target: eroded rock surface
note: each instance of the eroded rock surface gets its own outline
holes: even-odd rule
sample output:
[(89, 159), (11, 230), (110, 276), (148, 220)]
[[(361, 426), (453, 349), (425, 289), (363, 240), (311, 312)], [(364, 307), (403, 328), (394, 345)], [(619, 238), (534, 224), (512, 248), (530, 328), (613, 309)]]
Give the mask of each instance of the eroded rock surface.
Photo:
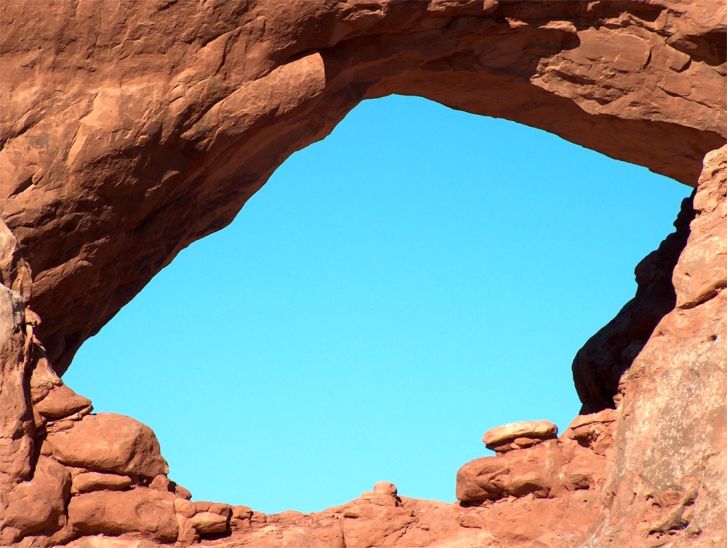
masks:
[(484, 434), (483, 441), (488, 449), (501, 453), (509, 451), (533, 446), (546, 440), (556, 438), (557, 430), (557, 426), (549, 421), (542, 420), (540, 421), (530, 421), (506, 424), (490, 430)]
[(77, 421), (54, 424), (54, 428), (49, 432), (42, 449), (63, 464), (103, 472), (132, 475), (149, 478), (168, 473), (167, 463), (161, 456), (158, 442), (150, 428), (128, 417), (106, 413), (99, 415), (86, 415)]
[[(350, 0), (106, 3), (9, 0), (0, 14), (0, 299), (0, 545), (138, 547), (212, 542), (220, 546), (655, 546), (721, 546), (727, 535), (727, 294), (727, 165), (725, 96), (727, 4), (713, 0), (611, 0), (571, 2), (516, 0)], [(572, 369), (584, 412), (558, 439), (547, 429), (495, 435), (497, 454), (464, 464), (458, 475), (458, 504), (407, 499), (386, 481), (347, 505), (308, 515), (292, 511), (267, 517), (247, 507), (192, 500), (190, 493), (167, 477), (167, 467), (152, 431), (130, 418), (94, 413), (90, 402), (64, 385), (60, 378), (80, 344), (103, 325), (187, 244), (226, 225), (287, 155), (326, 135), (359, 100), (392, 93), (420, 95), (469, 112), (507, 118), (545, 129), (619, 159), (637, 163), (696, 187), (694, 198), (685, 201), (673, 234), (636, 268), (638, 292), (632, 301), (577, 354)]]
[(227, 2), (145, 2), (94, 10), (93, 3), (37, 2), (37, 10), (26, 0), (10, 0), (0, 14), (0, 98), (0, 200), (3, 216), (33, 274), (32, 308), (43, 320), (39, 333), (55, 369), (62, 374), (81, 342), (98, 329), (187, 244), (226, 225), (287, 155), (326, 135), (360, 99), (396, 93), (419, 95), (471, 112), (507, 118), (548, 130), (622, 160), (638, 163), (694, 186), (705, 153), (722, 145), (727, 121), (723, 102), (725, 5), (717, 1), (650, 0), (574, 2), (504, 1), (329, 1), (234, 0)]

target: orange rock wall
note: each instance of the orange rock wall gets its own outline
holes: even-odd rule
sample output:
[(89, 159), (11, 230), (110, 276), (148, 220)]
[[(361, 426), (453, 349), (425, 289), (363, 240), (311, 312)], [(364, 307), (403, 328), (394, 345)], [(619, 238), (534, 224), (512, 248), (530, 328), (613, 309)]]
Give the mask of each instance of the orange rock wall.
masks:
[[(100, 546), (199, 542), (211, 538), (226, 546), (459, 546), (480, 545), (621, 546), (660, 543), (716, 545), (727, 536), (726, 375), (727, 196), (725, 3), (712, 0), (610, 0), (575, 2), (515, 0), (270, 0), (109, 2), (8, 0), (0, 15), (0, 310), (0, 544)], [(91, 404), (59, 381), (77, 350), (187, 244), (226, 225), (287, 155), (325, 136), (360, 100), (392, 93), (417, 94), (472, 113), (498, 116), (539, 127), (619, 159), (640, 164), (697, 188), (676, 223), (677, 231), (637, 268), (637, 297), (577, 355), (573, 369), (585, 413), (557, 440), (507, 444), (507, 452), (468, 463), (458, 473), (461, 505), (418, 501), (378, 488), (351, 503), (310, 516), (292, 512), (266, 517), (247, 508), (191, 500), (188, 492), (170, 480), (154, 434), (131, 418), (92, 413)]]

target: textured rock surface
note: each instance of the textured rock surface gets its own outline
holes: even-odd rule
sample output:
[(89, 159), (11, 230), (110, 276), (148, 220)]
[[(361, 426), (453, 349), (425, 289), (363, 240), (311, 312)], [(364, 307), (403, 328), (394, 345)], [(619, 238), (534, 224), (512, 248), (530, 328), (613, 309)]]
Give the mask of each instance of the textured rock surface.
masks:
[(309, 1), (147, 2), (94, 9), (93, 3), (41, 2), (10, 0), (0, 14), (0, 99), (0, 201), (4, 217), (33, 273), (32, 308), (41, 316), (40, 337), (57, 372), (64, 371), (80, 343), (99, 328), (188, 243), (226, 225), (287, 155), (327, 134), (360, 99), (398, 93), (421, 95), (470, 112), (508, 118), (543, 128), (615, 157), (640, 164), (694, 185), (705, 153), (722, 145), (726, 118), (723, 106), (724, 50), (723, 46), (724, 4), (716, 1), (642, 0), (593, 2), (479, 1)]
[(78, 495), (72, 498), (68, 506), (68, 514), (70, 525), (74, 532), (85, 534), (103, 533), (113, 535), (128, 532), (139, 532), (159, 541), (174, 542), (178, 538), (178, 526), (174, 506), (174, 495), (140, 487), (131, 491), (121, 492), (102, 491)]
[(603, 543), (616, 542), (630, 530), (665, 539), (680, 535), (707, 546), (717, 546), (727, 538), (727, 396), (727, 306), (725, 255), (715, 251), (715, 241), (727, 239), (727, 146), (708, 154), (694, 201), (695, 216), (687, 245), (674, 271), (677, 306), (661, 319), (652, 336), (625, 376), (623, 410), (618, 422), (617, 448), (605, 494), (610, 510), (597, 536)]
[[(469, 504), (512, 497), (523, 497), (530, 494), (536, 498), (554, 498), (569, 492), (600, 488), (605, 482), (606, 459), (610, 455), (604, 450), (612, 445), (613, 428), (611, 427), (603, 428), (588, 443), (582, 444), (571, 436), (563, 436), (561, 440), (547, 440), (521, 450), (511, 450), (492, 457), (485, 457), (469, 462), (460, 469), (457, 476), (457, 497), (461, 502)], [(544, 436), (553, 431), (546, 421), (541, 421), (542, 427), (538, 429)], [(503, 431), (509, 430), (515, 434), (511, 425), (504, 425)], [(597, 445), (602, 450), (597, 452), (592, 447)], [(532, 426), (539, 423), (526, 423)]]
[[(727, 167), (725, 94), (727, 5), (714, 0), (612, 0), (573, 2), (514, 0), (306, 0), (155, 1), (132, 3), (8, 0), (0, 15), (0, 308), (0, 544), (149, 547), (172, 542), (187, 544), (217, 537), (220, 546), (531, 546), (720, 545), (727, 536), (727, 294)], [(584, 412), (560, 438), (524, 448), (538, 437), (513, 438), (508, 452), (466, 463), (459, 472), (458, 491), (464, 505), (406, 499), (386, 482), (347, 505), (308, 515), (292, 512), (267, 517), (246, 507), (188, 500), (190, 493), (170, 480), (153, 433), (128, 417), (91, 414), (91, 403), (64, 386), (60, 379), (75, 351), (187, 244), (226, 225), (288, 154), (326, 135), (359, 100), (394, 93), (421, 95), (470, 112), (507, 118), (545, 129), (619, 159), (634, 162), (698, 188), (674, 224), (678, 230), (636, 268), (639, 289), (634, 299), (576, 355), (572, 369)]]
[(528, 421), (515, 423), (511, 423), (494, 428), (486, 432), (483, 437), (483, 441), (488, 449), (498, 452), (505, 452), (532, 446), (548, 439), (556, 438), (557, 430), (557, 426), (549, 421), (542, 420), (540, 421)]
[(139, 476), (151, 478), (168, 472), (167, 462), (161, 457), (158, 441), (150, 428), (128, 417), (111, 414), (87, 415), (78, 421), (60, 425), (48, 434), (46, 440), (47, 451), (58, 461), (64, 464), (98, 471)]

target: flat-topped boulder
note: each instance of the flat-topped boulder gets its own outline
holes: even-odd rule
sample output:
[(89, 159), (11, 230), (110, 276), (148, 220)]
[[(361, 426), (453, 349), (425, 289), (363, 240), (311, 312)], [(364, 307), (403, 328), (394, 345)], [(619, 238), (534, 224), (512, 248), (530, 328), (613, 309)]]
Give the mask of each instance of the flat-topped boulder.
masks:
[(499, 453), (503, 453), (508, 451), (530, 447), (549, 439), (556, 439), (558, 430), (557, 426), (552, 422), (545, 420), (527, 421), (510, 423), (496, 427), (486, 432), (483, 437), (483, 441), (488, 448)]

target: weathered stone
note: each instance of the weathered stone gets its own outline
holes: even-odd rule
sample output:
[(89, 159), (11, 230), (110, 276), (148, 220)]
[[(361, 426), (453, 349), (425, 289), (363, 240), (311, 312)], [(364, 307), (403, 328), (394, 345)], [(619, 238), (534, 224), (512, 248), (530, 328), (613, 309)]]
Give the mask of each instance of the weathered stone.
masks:
[[(665, 0), (657, 4), (633, 0), (617, 3), (531, 2), (355, 3), (314, 0), (293, 5), (277, 0), (234, 0), (212, 8), (203, 4), (173, 2), (158, 10), (151, 4), (107, 14), (108, 26), (98, 27), (91, 13), (60, 4), (31, 27), (24, 2), (10, 2), (3, 11), (5, 33), (2, 54), (4, 108), (0, 114), (0, 202), (7, 225), (36, 279), (30, 304), (43, 320), (38, 330), (56, 370), (64, 372), (77, 348), (190, 242), (227, 224), (286, 156), (327, 134), (361, 99), (396, 93), (424, 96), (470, 112), (506, 118), (539, 127), (622, 160), (638, 163), (691, 185), (696, 183), (704, 154), (724, 143), (723, 51), (712, 42), (720, 39), (721, 2)], [(149, 33), (119, 43), (118, 26), (149, 29)], [(69, 26), (80, 36), (70, 44), (60, 38)], [(44, 66), (35, 62), (51, 54), (56, 62)]]
[(171, 482), (167, 476), (163, 474), (159, 474), (153, 478), (151, 482), (149, 482), (148, 487), (154, 489), (170, 492), (174, 492), (174, 487)]
[(606, 409), (597, 413), (586, 415), (579, 415), (573, 420), (564, 434), (563, 438), (574, 440), (583, 446), (589, 447), (596, 452), (603, 455), (613, 446), (613, 424), (617, 418), (617, 411), (610, 409)]
[[(167, 470), (152, 434), (122, 432), (123, 448), (108, 433), (114, 427), (88, 428), (96, 419), (49, 421), (33, 406), (62, 384), (53, 371), (64, 372), (75, 351), (189, 243), (226, 225), (287, 155), (325, 136), (360, 100), (395, 93), (424, 96), (462, 110), (519, 121), (696, 186), (705, 154), (724, 145), (727, 123), (724, 90), (726, 56), (724, 25), (727, 4), (713, 0), (639, 0), (579, 2), (495, 1), (349, 2), (311, 1), (141, 2), (103, 11), (102, 22), (91, 2), (45, 2), (40, 9), (10, 0), (0, 11), (0, 98), (0, 453), (0, 501), (16, 524), (0, 527), (0, 544), (63, 544), (79, 533), (92, 544), (122, 533), (171, 543), (190, 506), (159, 502), (184, 491), (164, 479)], [(558, 442), (523, 435), (498, 444), (499, 449), (522, 449), (464, 465), (459, 485), (478, 508), (410, 500), (382, 492), (367, 493), (352, 503), (313, 515), (251, 513), (232, 544), (259, 546), (467, 546), (476, 544), (545, 546), (695, 544), (720, 546), (726, 537), (725, 331), (725, 149), (708, 154), (694, 201), (686, 200), (674, 234), (636, 268), (638, 294), (614, 319), (585, 345), (572, 364), (584, 414), (618, 406), (618, 420), (574, 424)], [(45, 476), (40, 462), (51, 454), (75, 466), (125, 474), (162, 488), (80, 494), (70, 502), (71, 522), (48, 536), (24, 536), (63, 505), (37, 503), (37, 521), (25, 523), (16, 506), (10, 514), (4, 504)], [(49, 400), (50, 416), (68, 411)]]
[(97, 491), (72, 497), (68, 507), (68, 517), (73, 528), (80, 533), (89, 535), (102, 534), (118, 535), (125, 533), (140, 533), (149, 538), (165, 542), (174, 542), (177, 538), (178, 527), (174, 507), (174, 495), (146, 488), (137, 488), (130, 491), (113, 492), (109, 491)]
[(714, 297), (727, 286), (727, 237), (725, 233), (727, 225), (727, 145), (707, 155), (705, 159), (704, 171), (693, 204), (695, 217), (691, 224), (688, 244), (680, 256), (673, 278), (676, 295), (676, 305), (681, 308), (692, 308)]
[(77, 394), (65, 385), (59, 385), (50, 390), (45, 397), (35, 404), (35, 409), (45, 417), (50, 420), (54, 420), (69, 416), (82, 410), (90, 412), (92, 408), (90, 400)]
[(42, 532), (51, 533), (62, 526), (61, 519), (64, 514), (66, 502), (69, 496), (70, 476), (67, 470), (55, 460), (41, 456), (36, 465), (32, 479), (18, 484), (8, 494), (7, 500), (2, 502), (6, 509), (0, 516), (0, 530), (7, 528), (14, 528), (23, 536)]
[(515, 443), (513, 448), (519, 448), (533, 445), (547, 439), (553, 439), (557, 437), (557, 426), (551, 422), (542, 420), (544, 421), (527, 421), (507, 424), (493, 428), (485, 433), (483, 437), (483, 442), (489, 449), (498, 450), (502, 452), (510, 449), (511, 442), (522, 441)]
[(213, 512), (199, 512), (190, 519), (191, 526), (201, 535), (212, 535), (221, 534), (227, 532), (229, 528), (229, 518)]
[(227, 504), (222, 503), (218, 503), (206, 501), (193, 501), (197, 512), (209, 512), (216, 513), (223, 516), (228, 517), (231, 513), (231, 506)]
[(249, 520), (253, 513), (252, 509), (250, 507), (242, 505), (238, 505), (236, 506), (232, 506), (231, 510), (231, 514), (234, 519), (245, 520)]
[[(660, 524), (673, 523), (669, 534), (683, 536), (685, 545), (690, 542), (706, 546), (718, 546), (727, 538), (727, 482), (724, 477), (727, 466), (727, 315), (727, 292), (720, 286), (724, 273), (721, 256), (711, 254), (714, 249), (711, 239), (727, 233), (724, 186), (727, 146), (707, 156), (694, 201), (698, 214), (692, 224), (687, 245), (674, 271), (677, 306), (660, 320), (649, 340), (623, 379), (625, 390), (624, 399), (617, 423), (614, 456), (610, 461), (609, 482), (605, 488), (610, 493), (608, 513), (595, 538), (597, 544), (613, 543), (622, 538), (622, 530), (632, 530), (636, 543), (656, 542), (665, 532)], [(671, 520), (672, 508), (654, 507), (653, 496), (668, 489), (684, 494), (694, 493), (688, 514), (685, 506), (678, 519)], [(647, 516), (649, 527), (643, 526)]]
[(98, 490), (123, 490), (133, 486), (133, 480), (128, 476), (115, 474), (94, 472), (83, 472), (74, 476), (72, 481), (71, 492), (74, 494), (83, 493)]
[(180, 498), (174, 498), (174, 508), (176, 512), (184, 517), (191, 518), (197, 511), (194, 503), (186, 499)]
[(82, 420), (75, 422), (67, 429), (49, 433), (46, 442), (54, 457), (63, 463), (96, 471), (110, 472), (117, 474), (152, 478), (157, 475), (169, 473), (167, 463), (161, 456), (157, 439), (151, 429), (139, 422), (126, 416), (112, 414), (86, 415)]
[(182, 486), (174, 482), (173, 483), (173, 492), (179, 497), (186, 499), (192, 499), (192, 494), (189, 490)]
[(70, 542), (67, 546), (70, 548), (162, 548), (164, 545), (144, 539), (125, 539), (113, 538), (103, 535), (95, 535), (91, 536), (86, 536), (80, 539)]
[(380, 481), (375, 484), (373, 489), (373, 493), (378, 494), (382, 494), (392, 496), (396, 496), (398, 491), (396, 486), (393, 483), (385, 481)]

